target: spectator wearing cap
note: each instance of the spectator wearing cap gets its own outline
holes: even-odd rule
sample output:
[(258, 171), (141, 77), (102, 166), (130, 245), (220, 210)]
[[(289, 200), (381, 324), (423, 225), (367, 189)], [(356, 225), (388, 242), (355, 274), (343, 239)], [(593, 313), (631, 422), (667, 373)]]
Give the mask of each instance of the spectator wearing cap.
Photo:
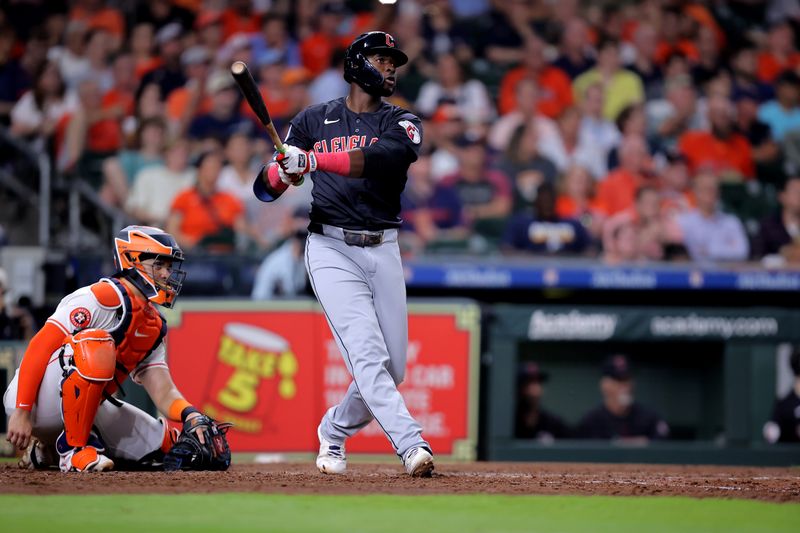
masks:
[(457, 172), (443, 179), (443, 184), (456, 190), (461, 201), (467, 222), (475, 232), (492, 241), (500, 239), (506, 217), (510, 214), (512, 205), (512, 192), (509, 178), (500, 171), (489, 168), (485, 144), (481, 137), (466, 135), (456, 141), (459, 166)]
[(800, 78), (795, 72), (787, 71), (779, 76), (776, 81), (776, 98), (761, 105), (758, 110), (758, 119), (770, 127), (773, 139), (779, 143), (783, 142), (788, 134), (800, 132)]
[(574, 219), (564, 219), (558, 216), (555, 208), (556, 202), (556, 194), (552, 183), (542, 183), (537, 187), (532, 209), (515, 214), (509, 221), (504, 232), (502, 247), (506, 252), (532, 252), (537, 254), (558, 255), (570, 254), (575, 255), (584, 252), (590, 244), (591, 240), (586, 230), (580, 222)]
[(602, 404), (585, 414), (579, 424), (577, 432), (579, 437), (589, 439), (605, 439), (643, 441), (663, 439), (669, 437), (669, 427), (661, 417), (646, 407), (635, 401), (634, 392), (634, 380), (628, 359), (625, 355), (616, 354), (609, 357), (603, 362), (600, 389), (602, 396)]
[(315, 77), (329, 67), (333, 53), (338, 48), (345, 48), (349, 46), (351, 40), (349, 35), (340, 35), (339, 30), (343, 22), (349, 13), (344, 3), (337, 1), (327, 1), (319, 5), (315, 22), (316, 26), (313, 33), (304, 38), (300, 43), (300, 54), (303, 66)]
[(242, 132), (254, 137), (256, 133), (255, 123), (240, 113), (238, 107), (239, 102), (238, 95), (233, 78), (228, 72), (219, 70), (212, 73), (206, 82), (205, 90), (211, 99), (211, 110), (207, 113), (198, 115), (192, 121), (188, 130), (189, 138), (196, 141), (211, 137), (223, 142), (235, 132)]
[(778, 443), (800, 443), (800, 347), (795, 346), (789, 358), (789, 362), (794, 378), (792, 387), (784, 397), (776, 400), (769, 421), (764, 424), (763, 431), (764, 439), (771, 444)]
[(755, 170), (751, 145), (745, 137), (735, 131), (733, 102), (723, 96), (716, 95), (708, 98), (707, 118), (710, 125), (710, 131), (698, 130), (690, 130), (681, 135), (678, 142), (678, 150), (686, 157), (691, 175), (700, 172), (710, 172), (731, 181), (741, 181), (754, 178)]
[(189, 251), (201, 249), (216, 253), (228, 253), (234, 250), (238, 242), (237, 234), (245, 235), (244, 207), (238, 198), (229, 193), (219, 190), (218, 181), (224, 160), (222, 152), (212, 151), (201, 154), (197, 162), (197, 175), (195, 185), (184, 189), (176, 195), (171, 205), (169, 217), (166, 224), (167, 231), (172, 234), (183, 249)]
[(603, 115), (607, 120), (614, 121), (622, 110), (630, 104), (644, 101), (644, 88), (641, 80), (636, 74), (623, 68), (621, 62), (619, 46), (619, 42), (612, 38), (604, 38), (597, 44), (598, 56), (597, 65), (574, 80), (573, 87), (575, 99), (579, 102), (583, 99), (587, 87), (598, 82), (602, 84), (605, 96), (603, 111)]
[(800, 176), (792, 176), (786, 180), (778, 196), (780, 211), (761, 221), (758, 235), (754, 240), (754, 257), (759, 258), (777, 255), (787, 262), (800, 265)]
[(183, 30), (180, 24), (176, 22), (172, 22), (161, 28), (156, 34), (155, 39), (159, 48), (162, 64), (144, 75), (141, 82), (142, 86), (152, 83), (158, 84), (161, 90), (164, 99), (174, 90), (186, 84), (186, 77), (182, 68), (181, 59), (184, 48), (182, 41)]
[(573, 105), (573, 96), (570, 78), (560, 69), (547, 63), (544, 54), (545, 43), (539, 38), (534, 36), (526, 41), (521, 65), (508, 71), (502, 78), (499, 90), (498, 101), (498, 112), (502, 115), (512, 111), (515, 107), (516, 93), (516, 86), (520, 80), (527, 78), (535, 81), (538, 89), (537, 108), (538, 112), (552, 119), (557, 119), (565, 109)]
[(722, 212), (719, 206), (719, 179), (709, 172), (694, 177), (693, 187), (696, 209), (677, 215), (677, 221), (682, 231), (684, 243), (691, 259), (697, 262), (732, 261), (745, 261), (749, 255), (749, 242), (742, 223), (737, 217)]
[(467, 79), (465, 69), (453, 53), (446, 53), (438, 56), (436, 63), (436, 78), (429, 80), (422, 85), (416, 103), (416, 107), (423, 115), (431, 115), (442, 101), (450, 101), (455, 103), (464, 121), (470, 126), (474, 127), (486, 124), (495, 116), (494, 107), (489, 97), (488, 91), (484, 83), (477, 79)]
[(542, 370), (536, 362), (526, 362), (520, 366), (517, 383), (517, 397), (514, 434), (515, 438), (522, 439), (535, 439), (546, 442), (556, 439), (569, 438), (572, 434), (569, 428), (560, 417), (543, 408), (542, 401), (544, 394), (544, 385), (549, 379), (549, 374)]
[(187, 77), (187, 81), (185, 85), (174, 90), (166, 97), (165, 108), (167, 117), (172, 123), (179, 125), (175, 130), (180, 134), (185, 133), (193, 119), (198, 115), (208, 113), (212, 106), (212, 101), (206, 92), (206, 82), (211, 71), (211, 54), (204, 46), (196, 45), (185, 50), (181, 56), (181, 61)]

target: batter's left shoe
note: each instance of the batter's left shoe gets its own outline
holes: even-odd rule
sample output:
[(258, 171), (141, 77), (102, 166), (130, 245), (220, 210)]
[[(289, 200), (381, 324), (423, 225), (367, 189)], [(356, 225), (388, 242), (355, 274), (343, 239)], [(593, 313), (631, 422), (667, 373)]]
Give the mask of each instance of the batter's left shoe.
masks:
[(317, 429), (318, 438), (320, 443), (319, 453), (316, 461), (316, 465), (320, 472), (326, 474), (341, 474), (345, 473), (346, 467), (346, 460), (344, 444), (339, 445), (325, 439), (322, 434), (320, 425)]
[(431, 477), (434, 469), (433, 455), (430, 449), (424, 446), (420, 446), (409, 449), (404, 455), (402, 459), (407, 473), (413, 477)]

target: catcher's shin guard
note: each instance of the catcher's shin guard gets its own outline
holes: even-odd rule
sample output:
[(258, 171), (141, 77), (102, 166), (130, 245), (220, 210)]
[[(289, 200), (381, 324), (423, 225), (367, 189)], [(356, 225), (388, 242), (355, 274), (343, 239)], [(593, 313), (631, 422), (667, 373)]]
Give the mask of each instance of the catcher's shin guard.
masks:
[(114, 341), (106, 331), (97, 329), (87, 329), (74, 335), (65, 346), (65, 351), (71, 347), (72, 354), (64, 366), (65, 376), (61, 384), (62, 414), (67, 444), (72, 447), (81, 447), (86, 445), (107, 382), (113, 379), (116, 360), (116, 353)]

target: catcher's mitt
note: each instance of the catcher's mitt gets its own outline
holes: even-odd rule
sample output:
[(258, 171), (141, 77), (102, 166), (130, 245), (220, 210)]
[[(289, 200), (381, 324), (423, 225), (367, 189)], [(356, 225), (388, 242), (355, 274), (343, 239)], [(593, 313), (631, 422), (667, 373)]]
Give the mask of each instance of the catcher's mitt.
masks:
[[(183, 429), (176, 442), (164, 458), (164, 470), (168, 471), (187, 470), (227, 470), (231, 461), (231, 451), (225, 435), (232, 424), (228, 423), (219, 423), (202, 414), (184, 421)], [(204, 442), (200, 442), (197, 434), (202, 434)]]

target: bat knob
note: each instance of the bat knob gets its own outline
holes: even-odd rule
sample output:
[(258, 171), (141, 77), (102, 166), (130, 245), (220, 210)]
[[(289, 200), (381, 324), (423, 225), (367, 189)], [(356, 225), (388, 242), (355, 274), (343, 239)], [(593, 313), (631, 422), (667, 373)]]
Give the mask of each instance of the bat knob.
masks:
[(247, 65), (242, 61), (235, 61), (231, 66), (231, 72), (236, 75), (237, 75), (241, 74), (247, 70)]

